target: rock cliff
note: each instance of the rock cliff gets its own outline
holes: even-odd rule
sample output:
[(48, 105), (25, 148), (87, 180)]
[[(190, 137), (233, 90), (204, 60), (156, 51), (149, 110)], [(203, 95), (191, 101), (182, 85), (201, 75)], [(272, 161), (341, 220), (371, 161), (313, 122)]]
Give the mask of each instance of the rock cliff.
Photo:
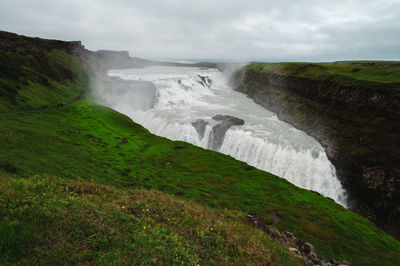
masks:
[(96, 58), (103, 63), (106, 69), (116, 69), (137, 68), (143, 68), (145, 65), (145, 60), (135, 57), (130, 57), (129, 52), (127, 51), (117, 51), (103, 50), (99, 50), (95, 52), (91, 52), (91, 55)]
[[(298, 69), (289, 75), (275, 71), (266, 71), (261, 67), (248, 67), (243, 76), (243, 80), (238, 89), (246, 94), (257, 103), (272, 111), (276, 112), (280, 119), (284, 120), (305, 131), (317, 139), (326, 149), (327, 155), (335, 166), (342, 184), (349, 192), (354, 210), (367, 217), (385, 230), (398, 238), (400, 234), (400, 158), (399, 154), (400, 140), (400, 83), (392, 82), (381, 83), (377, 82), (353, 82), (357, 85), (351, 85), (350, 78), (311, 78), (301, 73), (302, 69)], [(241, 73), (237, 72), (236, 79), (241, 79)]]

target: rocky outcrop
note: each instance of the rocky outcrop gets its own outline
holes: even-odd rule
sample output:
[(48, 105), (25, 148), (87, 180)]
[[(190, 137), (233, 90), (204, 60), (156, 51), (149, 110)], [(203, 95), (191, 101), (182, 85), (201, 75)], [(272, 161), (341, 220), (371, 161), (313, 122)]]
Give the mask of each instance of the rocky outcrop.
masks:
[(91, 52), (91, 56), (95, 57), (99, 63), (103, 64), (103, 66), (107, 69), (117, 69), (138, 68), (143, 68), (145, 65), (145, 60), (135, 57), (130, 57), (129, 52), (127, 51), (119, 51), (103, 50), (99, 50), (95, 52)]
[(205, 76), (198, 75), (198, 77), (201, 79), (197, 82), (204, 87), (206, 87), (210, 88), (210, 87), (212, 83), (211, 79), (209, 77)]
[(221, 146), (223, 142), (226, 131), (233, 126), (238, 125), (242, 125), (244, 124), (244, 120), (232, 116), (226, 115), (217, 115), (213, 117), (213, 120), (218, 121), (219, 123), (213, 126), (212, 133), (212, 137), (210, 138), (210, 142), (208, 146), (212, 149), (218, 151)]
[(196, 130), (199, 136), (200, 140), (203, 139), (206, 127), (207, 123), (208, 124), (205, 120), (201, 119), (200, 119), (196, 120), (197, 121), (191, 123), (193, 127), (195, 127)]
[(242, 82), (238, 89), (246, 94), (257, 103), (276, 113), (280, 119), (284, 120), (305, 131), (317, 139), (326, 149), (328, 157), (336, 167), (339, 179), (349, 193), (352, 200), (353, 210), (367, 217), (391, 234), (399, 238), (400, 234), (400, 153), (399, 149), (400, 145), (400, 84), (393, 83), (379, 84), (372, 82), (360, 83), (356, 86), (346, 86), (331, 80), (314, 80), (296, 76), (281, 75), (250, 68), (245, 74)]
[(336, 266), (341, 265), (350, 265), (350, 263), (346, 261), (338, 261), (332, 258), (329, 260), (321, 256), (318, 256), (313, 245), (300, 239), (296, 237), (290, 232), (286, 232), (280, 233), (276, 227), (269, 225), (265, 222), (264, 218), (254, 213), (246, 215), (250, 224), (262, 230), (269, 236), (273, 239), (277, 240), (281, 245), (285, 247), (304, 263), (306, 265)]
[(211, 119), (214, 119), (210, 123), (202, 119), (199, 119), (191, 123), (196, 130), (199, 136), (200, 140), (204, 138), (205, 130), (207, 125), (213, 125), (212, 128), (210, 137), (208, 141), (207, 147), (213, 150), (218, 151), (223, 143), (226, 132), (233, 126), (237, 126), (244, 125), (244, 120), (232, 116), (226, 115), (216, 115)]

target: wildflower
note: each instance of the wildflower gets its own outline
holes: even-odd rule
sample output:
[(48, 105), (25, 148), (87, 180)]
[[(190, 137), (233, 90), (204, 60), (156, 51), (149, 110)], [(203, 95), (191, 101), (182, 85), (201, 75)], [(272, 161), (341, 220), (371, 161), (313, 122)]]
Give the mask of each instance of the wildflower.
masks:
[(146, 226), (142, 226), (144, 227), (142, 228), (146, 230), (148, 228)]
[(170, 221), (170, 218), (168, 218), (168, 221)]
[(127, 207), (123, 206), (122, 205), (122, 209), (125, 209)]
[(149, 209), (147, 207), (146, 211), (149, 212)]
[(145, 209), (142, 209), (142, 211), (145, 211)]
[(212, 231), (214, 231), (214, 228), (212, 227), (209, 229)]

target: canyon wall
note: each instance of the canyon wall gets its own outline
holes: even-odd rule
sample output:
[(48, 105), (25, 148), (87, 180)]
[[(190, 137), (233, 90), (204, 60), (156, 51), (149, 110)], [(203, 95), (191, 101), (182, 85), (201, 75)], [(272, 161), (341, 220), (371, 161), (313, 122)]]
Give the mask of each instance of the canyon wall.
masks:
[(328, 157), (335, 166), (342, 184), (351, 195), (353, 210), (368, 218), (396, 237), (400, 237), (400, 158), (399, 160), (400, 124), (400, 83), (394, 83), (360, 82), (356, 85), (347, 85), (329, 78), (325, 79), (312, 79), (300, 74), (287, 75), (270, 71), (266, 71), (261, 67), (248, 67), (245, 71), (236, 73), (236, 80), (243, 79), (237, 89), (250, 97), (257, 103), (272, 111), (276, 112), (280, 119), (284, 120), (313, 136), (325, 147)]

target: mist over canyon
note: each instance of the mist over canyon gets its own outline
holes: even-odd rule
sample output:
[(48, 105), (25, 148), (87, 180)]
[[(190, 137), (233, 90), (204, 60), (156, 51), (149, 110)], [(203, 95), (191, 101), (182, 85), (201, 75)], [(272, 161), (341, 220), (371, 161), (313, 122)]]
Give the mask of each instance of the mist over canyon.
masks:
[(232, 73), (229, 69), (222, 71), (215, 69), (188, 67), (154, 66), (137, 69), (127, 69), (111, 70), (107, 73), (114, 79), (106, 86), (99, 83), (94, 86), (94, 92), (100, 101), (114, 109), (129, 116), (136, 122), (144, 126), (153, 133), (174, 140), (185, 141), (207, 149), (213, 150), (230, 155), (235, 158), (244, 161), (253, 166), (280, 176), (300, 187), (316, 191), (327, 197), (334, 199), (338, 203), (347, 207), (347, 195), (336, 176), (336, 170), (328, 159), (322, 146), (314, 139), (305, 133), (284, 122), (279, 120), (275, 114), (258, 105), (241, 93), (234, 91), (229, 82)]

